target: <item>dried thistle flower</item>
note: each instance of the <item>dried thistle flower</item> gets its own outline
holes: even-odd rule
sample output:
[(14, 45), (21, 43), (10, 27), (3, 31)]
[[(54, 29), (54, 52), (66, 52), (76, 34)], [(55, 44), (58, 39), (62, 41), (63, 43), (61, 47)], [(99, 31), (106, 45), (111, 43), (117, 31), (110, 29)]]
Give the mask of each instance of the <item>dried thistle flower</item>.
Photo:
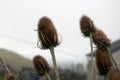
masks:
[(102, 30), (96, 29), (95, 33), (93, 35), (93, 41), (95, 45), (98, 45), (96, 46), (102, 50), (106, 50), (108, 46), (109, 48), (110, 46), (110, 41)]
[(95, 28), (96, 30), (94, 23), (93, 25), (93, 21), (88, 17), (83, 15), (80, 21), (80, 27), (81, 31), (85, 37), (89, 37), (91, 35), (89, 34), (95, 32)]
[(111, 68), (112, 69), (108, 72), (107, 79), (108, 80), (120, 80), (120, 70), (119, 69)]
[(96, 61), (96, 65), (100, 75), (104, 75), (105, 76), (108, 72), (112, 66), (112, 63), (108, 55), (106, 54), (108, 54), (107, 51), (102, 51), (101, 49), (97, 49), (96, 52), (96, 56), (95, 57)]
[(12, 73), (9, 74), (4, 77), (4, 80), (16, 80), (15, 74), (14, 76)]
[(45, 75), (46, 71), (48, 73), (50, 70), (49, 64), (47, 62), (42, 56), (38, 55), (36, 55), (33, 59), (33, 65), (36, 71), (39, 75)]
[(53, 23), (52, 22), (49, 18), (44, 16), (44, 17), (41, 18), (38, 23), (38, 34), (39, 40), (41, 43), (41, 48), (44, 49), (48, 49), (52, 46), (55, 47), (58, 45), (59, 45), (58, 37), (57, 32), (55, 28)]

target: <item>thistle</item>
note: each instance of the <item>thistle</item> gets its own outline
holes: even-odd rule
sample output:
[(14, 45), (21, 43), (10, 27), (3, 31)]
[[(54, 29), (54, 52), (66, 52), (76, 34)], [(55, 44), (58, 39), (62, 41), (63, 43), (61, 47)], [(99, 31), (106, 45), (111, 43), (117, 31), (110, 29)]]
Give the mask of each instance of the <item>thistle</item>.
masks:
[(38, 34), (39, 40), (41, 43), (41, 48), (44, 49), (50, 49), (51, 46), (56, 47), (58, 44), (59, 46), (58, 35), (57, 37), (57, 32), (51, 20), (47, 17), (43, 17), (39, 20), (38, 25)]
[(47, 62), (42, 56), (38, 55), (34, 57), (33, 60), (33, 65), (36, 71), (39, 75), (44, 75), (46, 71), (48, 73), (50, 70), (49, 64)]
[(16, 80), (15, 74), (14, 76), (12, 73), (9, 74), (4, 77), (4, 80)]
[(48, 74), (50, 70), (49, 64), (47, 62), (42, 56), (38, 55), (34, 57), (33, 60), (33, 65), (36, 71), (39, 75), (46, 75), (47, 76), (49, 80), (51, 80)]
[(96, 29), (94, 24), (93, 23), (93, 22), (90, 18), (86, 16), (82, 16), (81, 20), (80, 21), (80, 27), (81, 31), (85, 37), (90, 37), (90, 33), (94, 33)]
[(111, 68), (112, 67), (112, 63), (108, 55), (106, 54), (108, 54), (107, 51), (102, 51), (101, 49), (97, 49), (96, 52), (96, 56), (95, 56), (97, 68), (99, 72), (100, 75), (106, 76), (108, 72)]
[[(58, 41), (58, 37), (57, 32), (51, 20), (47, 17), (43, 17), (39, 20), (38, 25), (38, 34), (39, 40), (41, 44), (41, 48), (44, 49), (49, 49), (51, 54), (54, 67), (54, 71), (56, 76), (56, 80), (60, 80), (60, 79), (57, 66), (55, 55), (54, 51), (54, 47), (55, 47), (61, 43)], [(39, 45), (38, 46), (39, 48)]]
[(116, 68), (112, 68), (109, 72), (107, 76), (107, 80), (120, 80), (120, 70)]
[(96, 46), (100, 49), (103, 50), (107, 50), (107, 47), (110, 47), (111, 43), (110, 45), (110, 41), (102, 30), (96, 29), (95, 33), (93, 35), (93, 41)]

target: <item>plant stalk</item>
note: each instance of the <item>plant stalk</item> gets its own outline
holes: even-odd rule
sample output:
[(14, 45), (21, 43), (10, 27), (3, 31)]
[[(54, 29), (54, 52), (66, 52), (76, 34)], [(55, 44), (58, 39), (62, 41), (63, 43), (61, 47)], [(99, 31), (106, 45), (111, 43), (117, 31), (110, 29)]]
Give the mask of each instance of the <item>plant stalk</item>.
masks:
[(91, 53), (91, 62), (90, 67), (91, 65), (90, 69), (91, 67), (90, 72), (89, 79), (91, 80), (95, 80), (93, 79), (94, 73), (94, 63), (93, 59), (94, 61), (93, 49), (93, 42), (92, 33), (90, 33), (90, 41)]
[(45, 74), (48, 79), (49, 80), (51, 80), (50, 76), (46, 71)]
[(0, 60), (2, 64), (3, 65), (5, 70), (6, 70), (8, 74), (10, 74), (10, 70), (9, 69), (5, 63), (0, 56)]
[(111, 53), (111, 51), (109, 47), (107, 47), (108, 55), (110, 58), (112, 62), (114, 67), (118, 69), (118, 67), (116, 62), (113, 57)]
[(60, 80), (59, 73), (58, 74), (58, 69), (55, 56), (54, 49), (53, 45), (52, 47), (51, 45), (50, 50), (51, 54), (53, 63), (55, 75), (56, 80)]
[(107, 80), (107, 75), (105, 75), (104, 78), (104, 80)]

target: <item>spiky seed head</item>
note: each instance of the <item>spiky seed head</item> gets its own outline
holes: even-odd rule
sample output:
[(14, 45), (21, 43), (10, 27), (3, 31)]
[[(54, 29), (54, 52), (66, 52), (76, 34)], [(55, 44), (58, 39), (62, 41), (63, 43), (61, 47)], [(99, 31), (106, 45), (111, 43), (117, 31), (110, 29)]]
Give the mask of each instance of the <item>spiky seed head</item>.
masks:
[(11, 72), (11, 74), (7, 74), (4, 78), (4, 80), (16, 80), (15, 74), (14, 76)]
[(41, 18), (38, 23), (38, 37), (41, 44), (41, 48), (44, 49), (49, 49), (51, 46), (56, 47), (58, 45), (59, 45), (58, 37), (57, 32), (53, 24), (53, 22), (47, 17), (45, 16)]
[(106, 50), (108, 46), (109, 48), (110, 46), (110, 41), (103, 31), (98, 29), (96, 29), (95, 33), (93, 35), (93, 41), (96, 46), (102, 50)]
[(112, 66), (112, 63), (108, 55), (106, 54), (108, 54), (107, 51), (102, 51), (101, 49), (97, 49), (96, 52), (96, 56), (95, 57), (96, 61), (96, 65), (100, 75), (106, 75)]
[(36, 55), (33, 59), (33, 65), (36, 71), (39, 75), (45, 75), (45, 71), (46, 72), (48, 73), (50, 70), (49, 64), (47, 62), (42, 56), (38, 55)]
[(108, 72), (107, 76), (107, 80), (120, 80), (120, 70), (119, 69), (111, 68), (112, 69)]
[(96, 28), (95, 29), (95, 25), (94, 25), (92, 20), (88, 17), (83, 15), (81, 19), (80, 20), (80, 27), (81, 31), (85, 37), (89, 37), (90, 35), (90, 33), (94, 33)]

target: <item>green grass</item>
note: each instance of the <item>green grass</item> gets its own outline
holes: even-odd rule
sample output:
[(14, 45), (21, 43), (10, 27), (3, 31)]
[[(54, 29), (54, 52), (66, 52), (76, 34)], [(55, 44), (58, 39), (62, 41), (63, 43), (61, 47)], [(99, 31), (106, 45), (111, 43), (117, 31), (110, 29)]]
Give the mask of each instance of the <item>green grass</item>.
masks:
[(2, 76), (1, 78), (0, 76), (0, 80), (3, 80)]

